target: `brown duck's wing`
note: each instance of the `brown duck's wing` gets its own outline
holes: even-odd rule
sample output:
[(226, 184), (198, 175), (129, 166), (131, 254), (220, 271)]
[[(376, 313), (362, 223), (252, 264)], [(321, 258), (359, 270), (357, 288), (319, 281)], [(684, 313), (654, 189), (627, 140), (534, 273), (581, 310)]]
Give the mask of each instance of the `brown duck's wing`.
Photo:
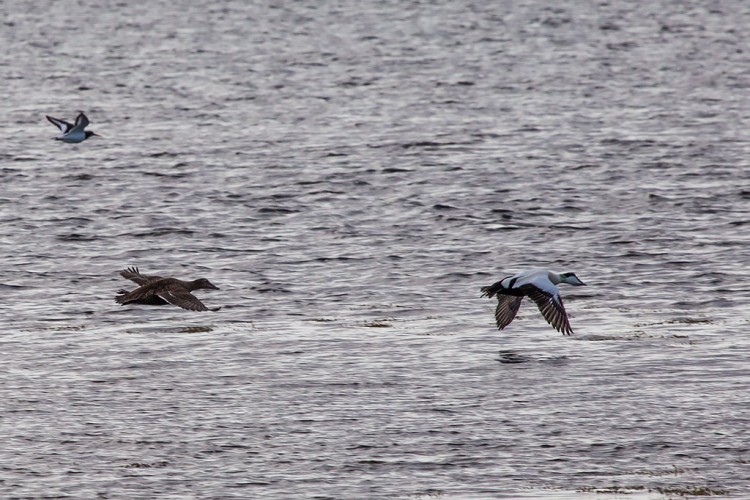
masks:
[(146, 305), (165, 305), (168, 303), (155, 294), (145, 294), (142, 298), (133, 300), (128, 300), (128, 296), (131, 292), (124, 290), (120, 290), (115, 298), (115, 301), (122, 304), (130, 303), (134, 303)]
[(140, 273), (137, 267), (130, 267), (126, 269), (121, 271), (120, 270), (120, 275), (124, 278), (128, 279), (132, 281), (141, 286), (145, 285), (152, 282), (162, 279), (160, 276), (148, 276), (140, 274)]
[(160, 289), (155, 292), (159, 297), (172, 304), (188, 310), (197, 311), (205, 311), (209, 310), (204, 304), (186, 289), (182, 287), (169, 287)]
[(573, 331), (570, 325), (567, 314), (565, 310), (562, 298), (559, 294), (552, 294), (541, 289), (531, 284), (527, 284), (520, 287), (537, 305), (541, 313), (547, 322), (558, 331), (566, 335), (571, 335)]
[[(114, 299), (121, 304), (136, 303), (147, 304), (158, 304), (163, 303), (159, 296), (160, 290), (165, 290), (174, 285), (176, 280), (169, 278), (163, 279), (156, 279), (146, 282), (137, 288), (129, 292), (123, 291)], [(152, 277), (143, 277), (146, 278), (154, 278)]]
[(503, 329), (511, 323), (515, 317), (520, 307), (523, 297), (524, 296), (513, 296), (498, 294), (497, 296), (498, 300), (498, 304), (495, 311), (495, 316), (497, 328), (501, 331)]

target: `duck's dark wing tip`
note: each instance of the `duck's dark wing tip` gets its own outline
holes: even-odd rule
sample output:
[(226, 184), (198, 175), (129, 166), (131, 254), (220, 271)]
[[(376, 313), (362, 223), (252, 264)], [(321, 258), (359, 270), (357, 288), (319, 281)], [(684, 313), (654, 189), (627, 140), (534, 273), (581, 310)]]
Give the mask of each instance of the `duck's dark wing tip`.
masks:
[(150, 276), (142, 275), (137, 267), (132, 266), (118, 272), (124, 278), (132, 281), (141, 286), (152, 283), (163, 278), (160, 276)]
[(137, 267), (129, 267), (127, 268), (119, 271), (119, 273), (122, 277), (127, 279), (131, 279), (134, 277), (139, 277), (140, 275), (139, 271)]
[(570, 325), (569, 321), (562, 298), (559, 294), (554, 295), (539, 288), (533, 285), (524, 285), (524, 290), (528, 295), (537, 305), (541, 313), (545, 319), (551, 326), (564, 335), (571, 335), (573, 331)]
[(498, 330), (502, 330), (511, 323), (517, 314), (524, 296), (498, 295), (498, 304), (495, 311), (495, 319)]
[(156, 294), (164, 300), (172, 304), (187, 310), (196, 311), (207, 311), (209, 310), (198, 298), (193, 295), (186, 289), (173, 287), (168, 289), (158, 291)]

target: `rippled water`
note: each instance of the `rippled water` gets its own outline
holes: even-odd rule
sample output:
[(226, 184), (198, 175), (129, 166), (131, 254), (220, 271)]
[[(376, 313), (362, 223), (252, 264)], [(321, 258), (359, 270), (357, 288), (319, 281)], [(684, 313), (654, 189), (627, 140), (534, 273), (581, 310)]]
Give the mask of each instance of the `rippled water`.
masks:
[[(0, 160), (2, 367), (0, 371), (0, 491), (4, 498), (580, 498), (658, 498), (703, 494), (740, 497), (750, 492), (748, 290), (750, 191), (749, 165), (750, 7), (740, 2), (580, 2), (552, 9), (546, 2), (286, 2), (280, 6), (242, 2), (48, 2), (43, 6), (12, 0), (1, 5), (4, 137)], [(576, 272), (588, 288), (561, 287), (576, 336), (559, 336), (527, 302), (514, 323), (501, 333), (493, 328), (494, 302), (479, 298), (479, 288), (507, 274), (536, 266)], [(192, 313), (173, 307), (117, 306), (112, 297), (127, 284), (116, 272), (130, 265), (150, 274), (210, 278), (222, 291), (195, 293), (218, 313)], [(84, 109), (101, 138), (74, 145), (58, 143), (45, 114), (71, 119)]]

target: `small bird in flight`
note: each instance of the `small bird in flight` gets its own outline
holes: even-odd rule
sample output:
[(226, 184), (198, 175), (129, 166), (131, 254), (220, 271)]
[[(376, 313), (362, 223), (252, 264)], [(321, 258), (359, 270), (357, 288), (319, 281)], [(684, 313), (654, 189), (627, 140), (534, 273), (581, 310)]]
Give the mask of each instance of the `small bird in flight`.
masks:
[(200, 289), (220, 290), (206, 278), (202, 278), (191, 281), (185, 281), (174, 278), (166, 278), (159, 276), (151, 276), (141, 275), (137, 267), (131, 267), (119, 272), (121, 276), (136, 283), (140, 286), (132, 291), (120, 290), (115, 298), (116, 302), (122, 305), (131, 303), (153, 305), (163, 305), (169, 303), (188, 310), (197, 311), (218, 311), (221, 307), (209, 309), (197, 298), (189, 292)]
[(89, 120), (83, 112), (79, 112), (74, 124), (47, 115), (46, 118), (53, 124), (60, 129), (61, 133), (55, 140), (59, 140), (68, 143), (80, 143), (93, 136), (102, 137), (99, 135), (92, 131), (87, 131), (83, 130), (89, 125)]
[(547, 322), (554, 328), (565, 335), (569, 335), (573, 333), (560, 293), (556, 285), (560, 283), (565, 283), (575, 286), (586, 286), (573, 272), (557, 273), (543, 269), (533, 269), (509, 276), (493, 284), (481, 288), (482, 297), (486, 296), (490, 298), (496, 295), (498, 302), (495, 313), (496, 324), (498, 329), (502, 330), (512, 322), (518, 311), (524, 297), (528, 297), (534, 301)]

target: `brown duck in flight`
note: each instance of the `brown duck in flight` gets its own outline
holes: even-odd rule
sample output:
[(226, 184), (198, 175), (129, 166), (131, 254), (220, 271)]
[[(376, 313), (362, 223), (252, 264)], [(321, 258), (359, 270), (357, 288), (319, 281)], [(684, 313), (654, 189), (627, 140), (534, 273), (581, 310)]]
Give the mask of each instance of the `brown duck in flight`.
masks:
[(136, 283), (140, 286), (132, 291), (120, 290), (115, 298), (116, 302), (122, 305), (134, 303), (152, 305), (163, 305), (169, 303), (188, 310), (197, 311), (218, 311), (221, 307), (209, 309), (197, 298), (191, 292), (199, 289), (220, 290), (205, 277), (190, 281), (185, 281), (174, 278), (166, 278), (159, 276), (148, 276), (140, 274), (138, 267), (131, 267), (119, 272), (121, 276)]

